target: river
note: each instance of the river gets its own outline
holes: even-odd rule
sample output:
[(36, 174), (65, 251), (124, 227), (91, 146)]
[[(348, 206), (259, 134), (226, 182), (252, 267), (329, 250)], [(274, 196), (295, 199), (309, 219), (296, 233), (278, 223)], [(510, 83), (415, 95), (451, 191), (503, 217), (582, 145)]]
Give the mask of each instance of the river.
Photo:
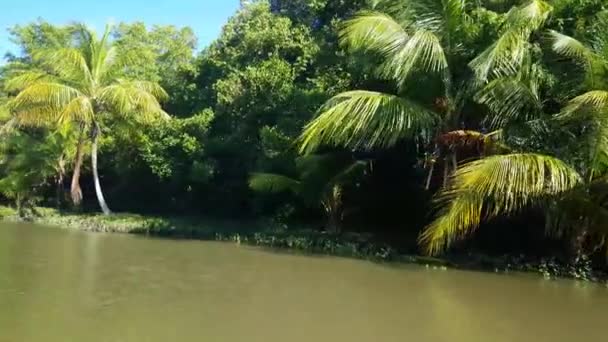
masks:
[(25, 225), (5, 225), (0, 226), (0, 342), (79, 342), (234, 341), (287, 342), (457, 341), (510, 341), (600, 341), (606, 338), (605, 327), (608, 310), (608, 289), (604, 286), (565, 280), (548, 281), (533, 275), (503, 275), (447, 270), (434, 270), (416, 266), (389, 266), (354, 260), (329, 257), (312, 257), (271, 252), (235, 244), (163, 240), (132, 236), (87, 233)]

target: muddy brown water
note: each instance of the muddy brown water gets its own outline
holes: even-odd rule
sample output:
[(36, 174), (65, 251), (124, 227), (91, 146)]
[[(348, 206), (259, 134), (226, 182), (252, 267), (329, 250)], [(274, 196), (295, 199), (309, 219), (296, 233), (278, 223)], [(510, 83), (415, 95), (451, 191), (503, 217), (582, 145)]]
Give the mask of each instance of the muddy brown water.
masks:
[(608, 312), (608, 287), (600, 285), (566, 280), (548, 281), (533, 275), (500, 275), (474, 272), (433, 270), (417, 266), (389, 266), (348, 259), (281, 254), (235, 244), (163, 240), (121, 235), (87, 233), (27, 225), (0, 225), (0, 342), (43, 342), (87, 341), (92, 342), (240, 341), (288, 342), (455, 341), (531, 342), (546, 341), (605, 341)]

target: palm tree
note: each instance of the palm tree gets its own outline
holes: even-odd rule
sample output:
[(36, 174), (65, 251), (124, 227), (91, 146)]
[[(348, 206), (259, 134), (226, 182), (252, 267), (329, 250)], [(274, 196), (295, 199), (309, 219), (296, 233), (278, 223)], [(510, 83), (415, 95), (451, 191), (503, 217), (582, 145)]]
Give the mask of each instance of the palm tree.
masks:
[(33, 57), (42, 67), (35, 70), (26, 70), (9, 80), (6, 85), (8, 91), (18, 91), (18, 95), (8, 103), (16, 122), (25, 125), (70, 125), (76, 132), (78, 139), (71, 189), (72, 201), (78, 205), (82, 199), (79, 181), (87, 140), (91, 141), (91, 161), (97, 198), (104, 213), (109, 214), (110, 210), (105, 201), (101, 187), (97, 168), (98, 142), (102, 129), (102, 125), (105, 120), (118, 119), (148, 121), (167, 116), (158, 102), (167, 97), (166, 92), (156, 83), (142, 81), (121, 79), (120, 77), (129, 66), (118, 62), (116, 49), (110, 40), (111, 26), (107, 26), (103, 35), (99, 37), (91, 30), (82, 25), (74, 25), (74, 46), (35, 52)]
[[(340, 42), (352, 49), (372, 53), (382, 61), (376, 70), (379, 76), (393, 82), (395, 93), (360, 90), (346, 92), (333, 97), (322, 107), (318, 116), (306, 126), (300, 138), (302, 153), (310, 153), (322, 146), (337, 146), (360, 150), (390, 148), (403, 139), (412, 138), (429, 142), (426, 161), (429, 172), (426, 184), (429, 189), (437, 159), (443, 159), (443, 182), (446, 186), (449, 172), (455, 169), (459, 161), (458, 152), (464, 145), (483, 145), (491, 141), (494, 134), (486, 134), (473, 130), (463, 130), (463, 107), (472, 100), (477, 90), (498, 75), (514, 75), (526, 61), (528, 38), (542, 26), (550, 11), (550, 6), (540, 0), (534, 0), (507, 13), (503, 30), (498, 40), (479, 55), (469, 47), (479, 29), (470, 14), (478, 5), (461, 0), (381, 1), (374, 11), (364, 11), (345, 23), (340, 33)], [(417, 93), (422, 78), (439, 79), (442, 86), (424, 90), (432, 95), (430, 101), (411, 96)], [(453, 139), (461, 137), (464, 141), (458, 142)]]
[[(435, 136), (435, 148), (444, 159), (444, 189), (438, 197), (444, 205), (439, 217), (421, 235), (420, 241), (428, 254), (436, 254), (475, 230), (482, 221), (501, 215), (511, 215), (531, 206), (545, 206), (552, 215), (548, 222), (551, 232), (560, 234), (584, 217), (585, 231), (597, 232), (597, 228), (606, 226), (606, 206), (605, 175), (606, 169), (607, 125), (601, 117), (608, 102), (608, 93), (594, 91), (575, 98), (559, 117), (563, 123), (578, 112), (577, 121), (583, 120), (582, 113), (595, 113), (592, 121), (585, 121), (585, 134), (592, 137), (590, 165), (594, 166), (582, 172), (560, 159), (542, 154), (512, 151), (502, 143), (495, 144), (512, 122), (521, 122), (533, 129), (541, 128), (546, 116), (540, 91), (552, 80), (534, 54), (539, 45), (536, 35), (545, 25), (553, 9), (547, 2), (534, 0), (511, 9), (505, 16), (498, 39), (486, 49), (469, 60), (467, 64), (474, 75), (456, 73), (452, 64), (460, 58), (472, 56), (466, 51), (467, 31), (475, 31), (467, 2), (454, 0), (438, 1), (419, 1), (385, 2), (384, 12), (364, 12), (346, 23), (341, 32), (341, 41), (350, 47), (374, 53), (383, 60), (378, 69), (380, 75), (395, 82), (396, 92), (391, 94), (371, 91), (352, 91), (337, 95), (322, 108), (319, 116), (306, 126), (301, 138), (301, 152), (309, 153), (323, 146), (338, 146), (359, 149), (390, 148), (403, 138)], [(408, 85), (412, 75), (422, 74), (438, 75), (443, 81), (442, 95), (437, 94), (431, 105), (411, 99)], [(487, 116), (483, 124), (498, 130), (490, 134), (458, 129), (463, 104), (471, 98), (487, 107)], [(597, 54), (582, 49), (583, 45), (555, 33), (554, 49), (567, 56), (580, 58), (595, 72), (598, 68)], [(474, 145), (480, 151), (479, 156), (492, 155), (463, 166), (457, 170), (448, 185), (448, 170), (451, 157), (453, 170), (458, 168), (457, 149), (464, 145)], [(429, 188), (437, 153), (432, 153), (427, 184)], [(607, 45), (595, 44), (601, 49)]]
[(345, 186), (351, 184), (366, 174), (368, 162), (354, 160), (350, 157), (344, 158), (344, 156), (333, 154), (326, 155), (312, 155), (298, 158), (296, 162), (297, 177), (290, 177), (285, 175), (269, 173), (255, 173), (251, 175), (249, 182), (250, 188), (255, 191), (265, 193), (279, 193), (290, 192), (312, 207), (321, 206), (327, 218), (328, 232), (339, 233), (343, 221), (347, 212), (344, 207), (343, 199)]
[[(492, 156), (467, 164), (455, 173), (451, 185), (440, 194), (439, 199), (443, 206), (438, 218), (426, 228), (419, 240), (428, 254), (437, 254), (450, 247), (455, 241), (465, 238), (475, 231), (482, 222), (499, 216), (516, 214), (529, 207), (538, 207), (544, 209), (547, 215), (547, 233), (559, 236), (569, 235), (575, 238), (576, 253), (581, 254), (587, 250), (596, 251), (605, 247), (608, 232), (608, 87), (602, 80), (608, 70), (608, 38), (605, 34), (608, 25), (606, 12), (599, 16), (598, 26), (604, 29), (594, 36), (590, 45), (554, 31), (549, 32), (552, 42), (552, 49), (557, 53), (581, 65), (586, 71), (587, 86), (596, 88), (570, 100), (559, 114), (554, 115), (552, 119), (560, 125), (563, 133), (574, 131), (579, 139), (579, 154), (584, 158), (582, 163), (567, 162), (552, 156), (529, 153), (518, 153)], [(516, 114), (518, 109), (512, 107), (531, 102), (520, 99), (511, 105), (505, 103), (500, 107), (507, 112)], [(583, 245), (590, 242), (591, 248)]]

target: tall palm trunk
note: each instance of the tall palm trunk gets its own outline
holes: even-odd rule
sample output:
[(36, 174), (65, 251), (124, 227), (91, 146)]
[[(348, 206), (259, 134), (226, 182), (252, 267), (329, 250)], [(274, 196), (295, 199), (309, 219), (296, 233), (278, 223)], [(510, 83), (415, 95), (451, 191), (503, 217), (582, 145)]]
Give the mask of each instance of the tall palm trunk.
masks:
[(18, 216), (19, 218), (23, 218), (25, 217), (25, 213), (23, 207), (23, 197), (21, 193), (17, 193), (16, 195), (15, 202), (17, 210)]
[(98, 173), (98, 166), (97, 159), (98, 147), (99, 127), (96, 123), (93, 128), (92, 137), (92, 152), (91, 150), (92, 165), (96, 195), (100, 206), (102, 210), (105, 215), (110, 215), (111, 211), (108, 206), (106, 202), (102, 191)]
[(331, 233), (336, 234), (341, 232), (341, 227), (343, 216), (342, 203), (343, 205), (342, 196), (342, 189), (340, 185), (335, 185), (326, 199), (321, 202), (326, 212), (327, 218), (327, 232)]
[(84, 156), (84, 150), (85, 134), (84, 129), (86, 128), (81, 124), (80, 130), (80, 134), (77, 147), (75, 164), (71, 182), (71, 188), (70, 192), (72, 201), (75, 206), (79, 206), (82, 202), (83, 196), (82, 191), (80, 185), (80, 179)]
[(60, 210), (62, 203), (62, 199), (64, 198), (63, 193), (64, 182), (65, 174), (65, 156), (66, 155), (62, 154), (59, 159), (56, 179), (56, 208)]

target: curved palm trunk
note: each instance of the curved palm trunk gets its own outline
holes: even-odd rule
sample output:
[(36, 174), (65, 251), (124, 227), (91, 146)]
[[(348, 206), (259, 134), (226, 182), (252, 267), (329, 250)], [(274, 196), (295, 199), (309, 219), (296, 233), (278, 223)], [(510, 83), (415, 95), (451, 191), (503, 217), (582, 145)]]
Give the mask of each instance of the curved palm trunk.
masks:
[(72, 201), (75, 206), (78, 206), (82, 203), (83, 197), (82, 191), (80, 185), (80, 179), (84, 156), (84, 127), (81, 127), (80, 137), (79, 137), (76, 154), (76, 158), (71, 183), (71, 188), (70, 192)]
[(110, 215), (111, 211), (108, 206), (106, 202), (102, 191), (98, 173), (97, 157), (98, 149), (98, 142), (99, 128), (94, 126), (92, 137), (92, 149), (91, 153), (92, 165), (96, 195), (100, 206), (102, 210), (105, 215)]

